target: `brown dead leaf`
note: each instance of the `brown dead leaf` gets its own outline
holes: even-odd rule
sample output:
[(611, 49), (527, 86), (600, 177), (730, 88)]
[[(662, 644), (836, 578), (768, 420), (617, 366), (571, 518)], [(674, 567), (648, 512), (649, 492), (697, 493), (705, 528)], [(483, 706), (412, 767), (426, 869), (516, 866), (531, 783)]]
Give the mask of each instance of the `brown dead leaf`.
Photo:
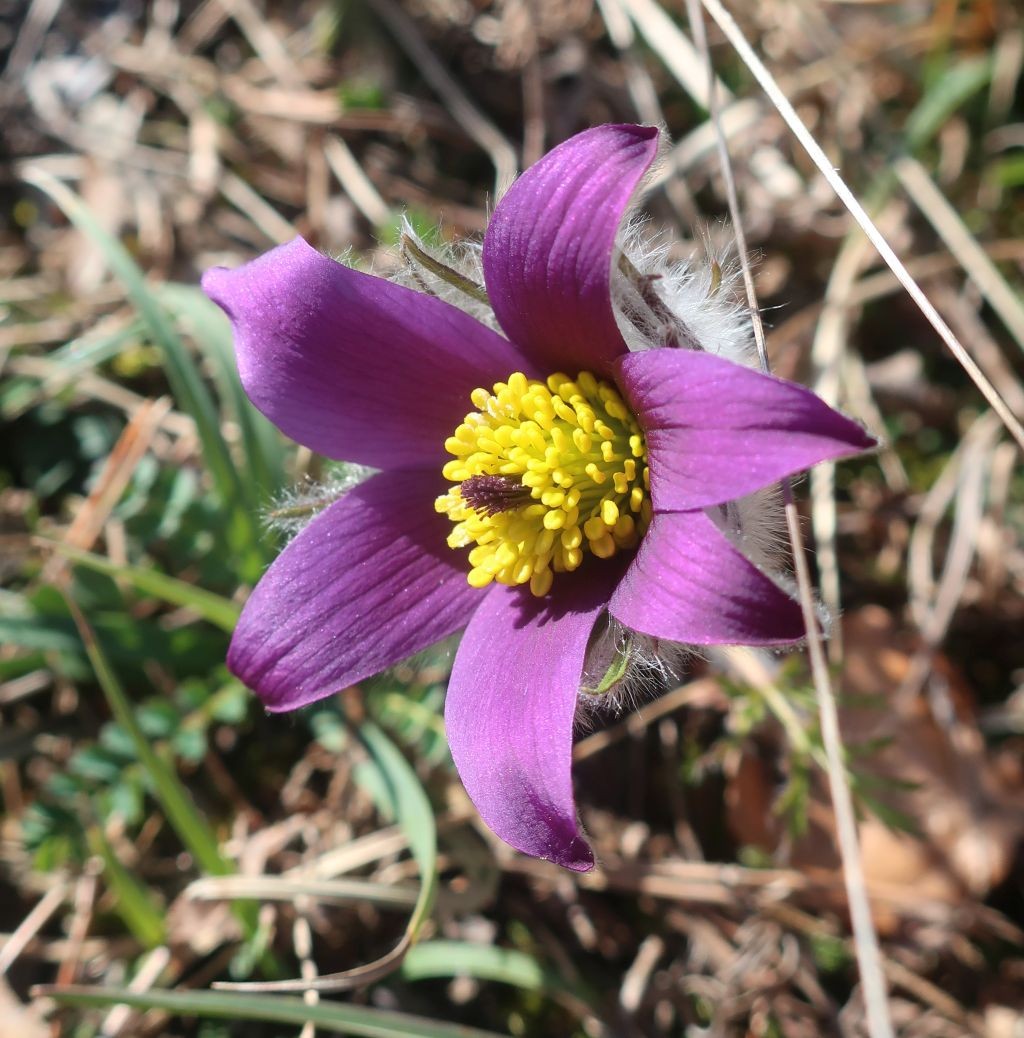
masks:
[[(981, 899), (1006, 878), (1024, 834), (1024, 789), (1019, 774), (991, 759), (977, 724), (970, 689), (949, 661), (937, 655), (925, 693), (912, 699), (896, 696), (918, 647), (914, 635), (900, 630), (888, 611), (872, 605), (849, 615), (844, 622), (846, 657), (843, 678), (842, 733), (856, 773), (872, 777), (872, 794), (886, 807), (911, 821), (913, 831), (896, 830), (871, 813), (858, 824), (865, 872), (870, 892), (876, 895), (876, 923), (884, 933), (895, 927), (901, 903), (927, 901), (957, 905), (966, 897)], [(727, 796), (730, 826), (739, 841), (785, 856), (787, 864), (827, 880), (839, 876), (840, 866), (830, 799), (823, 776), (813, 785), (807, 833), (787, 847), (781, 822), (767, 807), (775, 791), (773, 760), (779, 749), (769, 740), (750, 745), (731, 776)], [(871, 747), (859, 754), (856, 747)]]

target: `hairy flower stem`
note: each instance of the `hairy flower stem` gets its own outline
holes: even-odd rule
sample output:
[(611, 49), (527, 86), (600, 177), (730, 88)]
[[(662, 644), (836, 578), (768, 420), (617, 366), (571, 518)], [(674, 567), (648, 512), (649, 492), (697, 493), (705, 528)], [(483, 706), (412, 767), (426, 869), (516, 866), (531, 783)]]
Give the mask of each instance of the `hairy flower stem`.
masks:
[(672, 311), (660, 296), (654, 287), (659, 275), (646, 275), (639, 271), (624, 251), (619, 257), (618, 267), (658, 322), (665, 337), (664, 346), (676, 348), (682, 347), (698, 350), (703, 348), (692, 332), (688, 329)]
[(407, 256), (439, 278), (470, 297), (488, 306), (490, 301), (484, 288), (426, 252), (410, 234), (402, 233), (400, 240), (400, 249), (403, 256)]

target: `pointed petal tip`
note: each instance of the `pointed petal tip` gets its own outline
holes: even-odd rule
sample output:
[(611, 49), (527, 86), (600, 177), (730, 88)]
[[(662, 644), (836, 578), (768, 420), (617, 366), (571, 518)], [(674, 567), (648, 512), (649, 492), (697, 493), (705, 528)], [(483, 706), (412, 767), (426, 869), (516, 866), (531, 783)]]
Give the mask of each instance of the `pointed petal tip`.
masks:
[(703, 351), (660, 349), (627, 354), (616, 362), (618, 381), (647, 435), (653, 504), (657, 512), (688, 511), (731, 501), (823, 462), (848, 457), (874, 448), (877, 442), (858, 423), (839, 413), (807, 388)]
[(551, 854), (548, 860), (568, 870), (581, 873), (590, 871), (594, 868), (595, 862), (593, 851), (589, 844), (583, 837), (575, 835), (563, 850)]
[(526, 170), (498, 202), (485, 234), (482, 257), (485, 282), (496, 318), (506, 335), (546, 370), (582, 370), (605, 366), (626, 350), (611, 303), (611, 266), (616, 236), (637, 187), (657, 155), (659, 131), (655, 127), (626, 124), (606, 124), (588, 129), (562, 142)]
[(228, 312), (225, 302), (227, 294), (227, 282), (232, 272), (229, 268), (222, 266), (216, 266), (205, 271), (201, 277), (200, 284), (202, 291), (215, 303), (223, 309)]
[(253, 260), (232, 268), (220, 265), (210, 268), (203, 273), (200, 280), (200, 287), (204, 293), (230, 316), (232, 316), (232, 299), (236, 292), (249, 290), (244, 274), (252, 264), (269, 265), (268, 261), (271, 256), (276, 261), (285, 260), (291, 263), (301, 263), (303, 259), (318, 258), (319, 254), (304, 238), (297, 237), (291, 241), (272, 249)]
[(639, 124), (607, 124), (608, 129), (634, 136), (642, 141), (651, 140), (658, 138), (660, 134), (658, 127), (654, 126)]
[(490, 590), (470, 622), (457, 655), (448, 688), (445, 716), (450, 751), (464, 786), (486, 824), (500, 838), (520, 852), (553, 862), (576, 873), (591, 869), (595, 858), (579, 827), (571, 776), (573, 723), (586, 650), (594, 623), (607, 603), (614, 582), (600, 568), (590, 576), (568, 574), (556, 599), (542, 602), (520, 589), (497, 585)]
[(689, 645), (727, 645), (790, 646), (805, 636), (801, 606), (734, 546), (704, 511), (694, 511), (656, 514), (635, 558), (609, 604), (609, 612), (627, 628), (650, 636)]

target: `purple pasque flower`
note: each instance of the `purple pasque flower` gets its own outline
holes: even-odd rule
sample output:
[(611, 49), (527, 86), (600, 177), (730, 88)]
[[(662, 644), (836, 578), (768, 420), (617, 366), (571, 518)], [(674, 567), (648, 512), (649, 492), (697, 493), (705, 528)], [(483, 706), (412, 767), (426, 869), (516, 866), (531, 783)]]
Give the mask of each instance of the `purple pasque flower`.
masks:
[(716, 347), (629, 350), (617, 320), (612, 295), (612, 261), (623, 216), (657, 149), (657, 130), (648, 127), (608, 124), (565, 141), (521, 176), (496, 207), (482, 244), (486, 292), (502, 335), (442, 299), (344, 267), (296, 239), (235, 270), (211, 269), (202, 285), (232, 320), (241, 379), (253, 403), (290, 437), (316, 452), (381, 470), (321, 512), (282, 552), (247, 601), (231, 645), (228, 666), (274, 711), (290, 710), (337, 692), (464, 628), (447, 693), (446, 725), (453, 758), (467, 790), (489, 827), (515, 848), (579, 871), (593, 866), (593, 853), (579, 830), (571, 780), (572, 725), (595, 626), (608, 620), (657, 643), (781, 645), (803, 635), (800, 608), (729, 536), (724, 505), (818, 462), (868, 449), (871, 438), (804, 388), (716, 356)]

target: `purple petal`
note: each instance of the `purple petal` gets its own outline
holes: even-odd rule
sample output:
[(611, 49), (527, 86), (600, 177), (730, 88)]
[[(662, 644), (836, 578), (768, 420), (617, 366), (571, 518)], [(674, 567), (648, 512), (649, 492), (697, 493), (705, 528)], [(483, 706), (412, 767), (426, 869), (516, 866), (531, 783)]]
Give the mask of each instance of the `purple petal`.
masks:
[(236, 269), (214, 268), (203, 277), (203, 289), (232, 318), (241, 381), (254, 404), (291, 438), (322, 454), (381, 468), (442, 464), (446, 457), (442, 443), (472, 407), (469, 394), (523, 368), (524, 358), (507, 341), (466, 314), (440, 300), (348, 268), (320, 254), (300, 238)]
[(711, 354), (683, 349), (660, 349), (631, 354), (617, 361), (619, 384), (645, 431), (649, 455), (652, 501), (656, 511), (690, 510), (733, 500), (822, 461), (854, 454), (874, 446), (874, 440), (857, 424), (837, 413), (806, 387), (763, 374)]
[(483, 250), (485, 281), (493, 310), (506, 335), (548, 372), (563, 370), (573, 376), (583, 369), (603, 368), (626, 348), (614, 317), (610, 295), (611, 263), (616, 234), (636, 186), (656, 155), (658, 130), (649, 126), (605, 125), (580, 133), (552, 150), (519, 178), (496, 207), (486, 233)]
[(227, 656), (229, 668), (275, 712), (296, 708), (341, 690), (425, 648), (465, 626), (484, 595), (467, 585), (465, 560), (446, 546), (445, 538), (451, 524), (433, 510), (433, 497), (444, 488), (439, 476), (425, 471), (378, 473), (320, 514), (289, 544), (260, 581), (244, 607)]
[(723, 644), (772, 645), (790, 643), (803, 637), (804, 629), (800, 607), (732, 545), (704, 512), (656, 513), (633, 562), (611, 599), (609, 613), (629, 628), (656, 638), (698, 645)]
[(597, 564), (584, 573), (558, 575), (552, 599), (536, 599), (524, 589), (495, 586), (473, 616), (458, 652), (447, 693), (446, 726), (453, 758), (466, 789), (487, 825), (500, 837), (518, 850), (580, 872), (593, 866), (593, 854), (578, 828), (571, 776), (573, 722), (588, 640), (597, 617), (605, 607), (617, 570)]

